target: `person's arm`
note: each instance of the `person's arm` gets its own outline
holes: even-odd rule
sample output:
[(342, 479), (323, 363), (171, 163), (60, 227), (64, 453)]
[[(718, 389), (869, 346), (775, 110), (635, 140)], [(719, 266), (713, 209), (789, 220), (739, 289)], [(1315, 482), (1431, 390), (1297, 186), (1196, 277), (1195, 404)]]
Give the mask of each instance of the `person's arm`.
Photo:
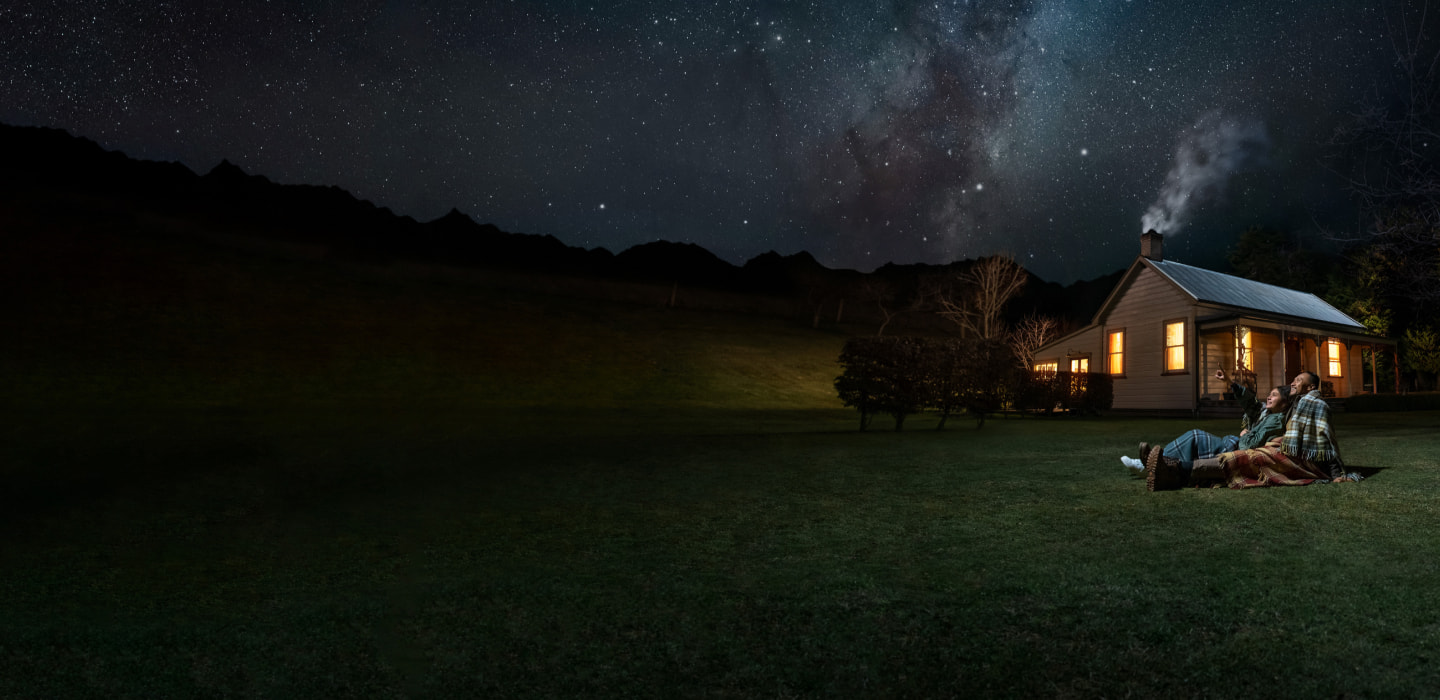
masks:
[(1237, 400), (1244, 410), (1248, 410), (1258, 403), (1256, 393), (1248, 386), (1242, 383), (1232, 381), (1231, 385)]

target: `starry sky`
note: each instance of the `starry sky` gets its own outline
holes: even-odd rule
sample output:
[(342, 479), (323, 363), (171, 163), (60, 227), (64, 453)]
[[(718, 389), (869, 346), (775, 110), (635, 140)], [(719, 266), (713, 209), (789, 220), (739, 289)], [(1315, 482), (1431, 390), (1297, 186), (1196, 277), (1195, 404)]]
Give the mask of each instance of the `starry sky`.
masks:
[(1244, 227), (1268, 224), (1320, 242), (1322, 229), (1354, 229), (1357, 218), (1339, 178), (1324, 166), (1325, 143), (1342, 120), (1366, 104), (1387, 101), (1398, 86), (1392, 40), (1404, 12), (1394, 3), (1324, 0), (711, 1), (417, 0), (7, 1), (0, 9), (0, 122), (62, 128), (139, 159), (178, 161), (203, 174), (224, 159), (278, 182), (332, 185), (425, 222), (454, 209), (512, 232), (553, 235), (570, 245), (619, 251), (654, 239), (696, 243), (737, 264), (764, 252), (809, 252), (828, 267), (870, 270), (887, 262), (934, 264), (1004, 252), (1051, 282), (1093, 278), (1129, 264), (1146, 226), (1166, 233), (1166, 258), (1223, 269), (1225, 252)]

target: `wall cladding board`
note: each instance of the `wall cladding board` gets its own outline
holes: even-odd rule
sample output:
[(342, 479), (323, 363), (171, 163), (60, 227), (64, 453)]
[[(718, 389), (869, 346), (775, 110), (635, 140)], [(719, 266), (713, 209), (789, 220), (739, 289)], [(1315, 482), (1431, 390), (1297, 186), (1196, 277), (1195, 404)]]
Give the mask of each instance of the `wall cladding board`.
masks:
[[(1163, 375), (1164, 321), (1185, 317), (1190, 325), (1186, 334), (1194, 333), (1191, 321), (1193, 304), (1188, 296), (1151, 269), (1142, 269), (1106, 317), (1101, 320), (1107, 331), (1122, 328), (1126, 330), (1125, 377), (1115, 381), (1114, 404), (1115, 408), (1160, 409), (1193, 403), (1194, 378), (1191, 374)], [(1193, 372), (1193, 359), (1190, 363)]]

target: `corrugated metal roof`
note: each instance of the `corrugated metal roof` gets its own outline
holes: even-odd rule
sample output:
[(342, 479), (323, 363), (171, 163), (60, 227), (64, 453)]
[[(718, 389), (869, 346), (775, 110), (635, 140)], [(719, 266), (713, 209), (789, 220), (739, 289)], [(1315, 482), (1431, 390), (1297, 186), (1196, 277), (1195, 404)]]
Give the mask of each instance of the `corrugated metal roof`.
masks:
[(1198, 301), (1207, 302), (1306, 319), (1365, 330), (1364, 326), (1315, 295), (1173, 262), (1147, 261)]

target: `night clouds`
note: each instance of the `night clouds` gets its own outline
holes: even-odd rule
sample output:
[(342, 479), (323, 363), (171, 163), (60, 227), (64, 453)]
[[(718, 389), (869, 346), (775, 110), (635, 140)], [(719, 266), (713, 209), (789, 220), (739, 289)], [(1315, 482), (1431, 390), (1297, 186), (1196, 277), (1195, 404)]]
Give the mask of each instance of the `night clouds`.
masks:
[(1214, 265), (1238, 232), (1254, 222), (1312, 231), (1319, 225), (1353, 225), (1343, 189), (1319, 164), (1323, 141), (1356, 105), (1394, 89), (1393, 58), (1383, 13), (1366, 2), (1062, 2), (547, 2), (313, 3), (17, 2), (0, 6), (0, 121), (60, 127), (140, 158), (178, 160), (203, 173), (225, 158), (280, 182), (331, 184), (425, 221), (454, 208), (512, 231), (553, 235), (572, 245), (620, 249), (656, 238), (697, 243), (737, 262), (766, 251), (809, 251), (829, 266), (868, 269), (888, 261), (937, 263), (1007, 250), (1043, 276), (1062, 281), (1106, 273), (1133, 259), (1142, 216), (1182, 234), (1167, 254)]

